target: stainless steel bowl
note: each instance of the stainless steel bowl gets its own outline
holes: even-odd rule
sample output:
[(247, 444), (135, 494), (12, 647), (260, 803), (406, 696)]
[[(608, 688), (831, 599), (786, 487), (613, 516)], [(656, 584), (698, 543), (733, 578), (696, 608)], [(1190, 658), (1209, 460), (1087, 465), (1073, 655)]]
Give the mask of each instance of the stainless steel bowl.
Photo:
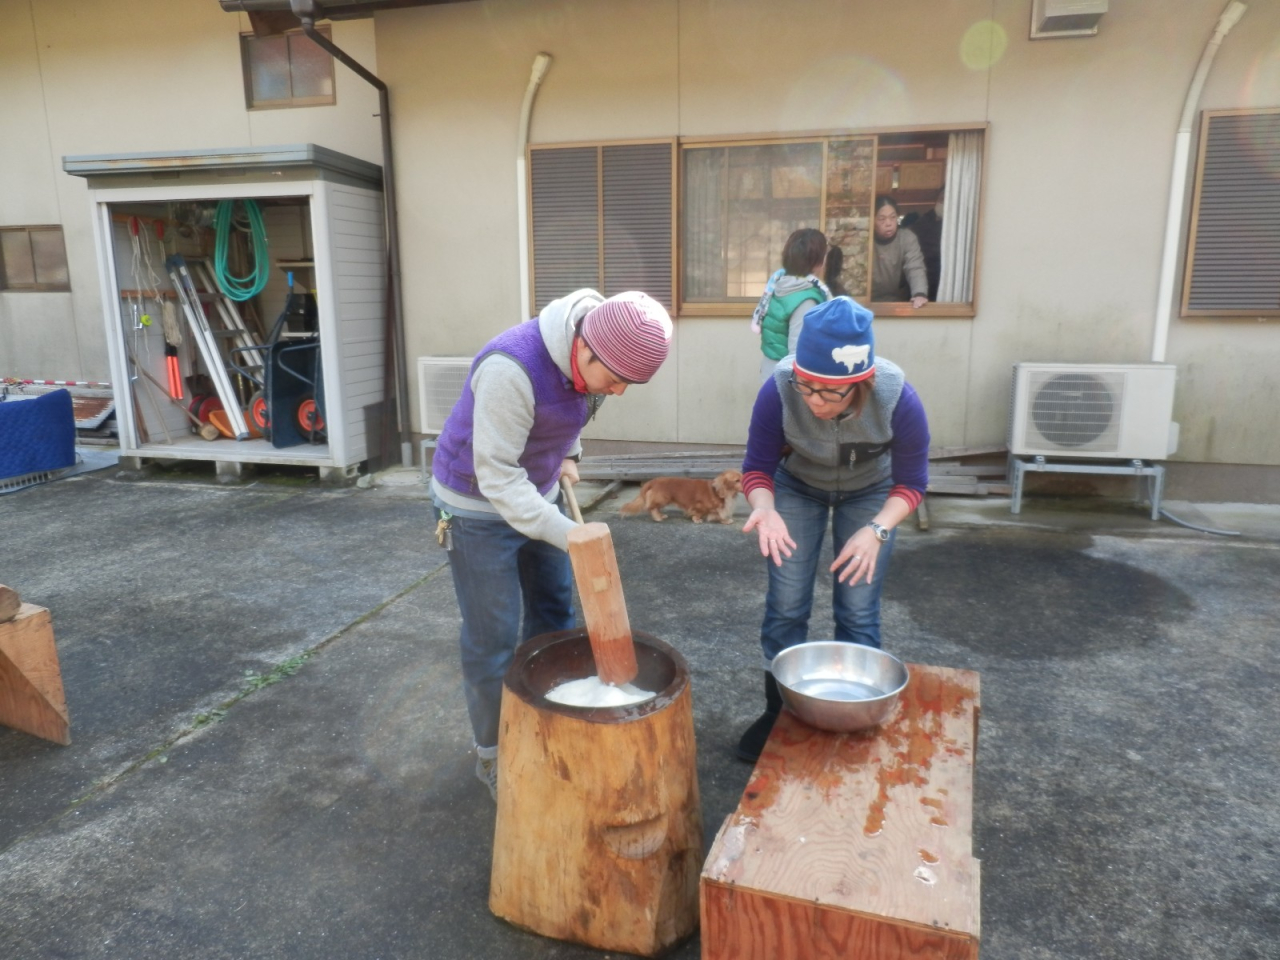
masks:
[(785, 649), (773, 659), (772, 670), (786, 706), (802, 720), (817, 728), (834, 732), (850, 732), (878, 725), (888, 718), (908, 680), (908, 670), (900, 660), (877, 648), (838, 641), (812, 641)]

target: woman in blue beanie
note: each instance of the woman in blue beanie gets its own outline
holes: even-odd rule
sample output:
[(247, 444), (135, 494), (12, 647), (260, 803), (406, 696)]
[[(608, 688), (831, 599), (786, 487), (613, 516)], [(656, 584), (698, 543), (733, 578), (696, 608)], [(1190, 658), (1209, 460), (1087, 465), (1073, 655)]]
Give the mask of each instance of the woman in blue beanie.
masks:
[(894, 529), (920, 504), (928, 481), (929, 430), (922, 403), (898, 366), (875, 354), (871, 312), (844, 295), (812, 308), (805, 318), (794, 355), (784, 358), (760, 389), (753, 411), (743, 471), (743, 491), (753, 511), (742, 530), (757, 533), (761, 554), (768, 559), (769, 583), (761, 638), (765, 667), (766, 712), (744, 733), (736, 751), (741, 760), (756, 761), (783, 703), (769, 666), (780, 651), (806, 640), (820, 553), (828, 527), (832, 528), (834, 559), (831, 567), (836, 640), (880, 647), (880, 593), (894, 543)]

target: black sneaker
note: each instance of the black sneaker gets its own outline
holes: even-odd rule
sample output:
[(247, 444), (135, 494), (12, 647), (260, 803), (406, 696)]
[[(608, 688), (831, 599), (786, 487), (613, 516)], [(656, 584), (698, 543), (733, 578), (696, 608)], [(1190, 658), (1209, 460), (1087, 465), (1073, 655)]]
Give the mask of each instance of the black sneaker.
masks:
[(746, 731), (742, 736), (736, 748), (735, 753), (738, 758), (743, 761), (753, 763), (757, 761), (770, 734), (778, 715), (777, 711), (765, 711)]

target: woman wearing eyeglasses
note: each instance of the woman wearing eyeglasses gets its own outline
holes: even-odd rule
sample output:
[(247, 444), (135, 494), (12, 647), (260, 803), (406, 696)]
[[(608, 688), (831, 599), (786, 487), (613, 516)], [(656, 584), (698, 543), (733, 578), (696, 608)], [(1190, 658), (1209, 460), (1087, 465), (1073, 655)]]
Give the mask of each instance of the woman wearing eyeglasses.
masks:
[(743, 735), (736, 751), (740, 759), (756, 761), (783, 704), (769, 666), (780, 651), (806, 640), (821, 547), (829, 525), (832, 529), (834, 561), (831, 565), (835, 640), (880, 647), (880, 593), (894, 542), (894, 529), (919, 505), (927, 486), (929, 431), (922, 403), (898, 366), (875, 355), (871, 312), (843, 295), (813, 308), (806, 317), (793, 356), (784, 358), (760, 390), (753, 410), (743, 471), (743, 489), (752, 511), (742, 531), (757, 533), (761, 554), (768, 559), (769, 583), (761, 639), (765, 664), (766, 711)]

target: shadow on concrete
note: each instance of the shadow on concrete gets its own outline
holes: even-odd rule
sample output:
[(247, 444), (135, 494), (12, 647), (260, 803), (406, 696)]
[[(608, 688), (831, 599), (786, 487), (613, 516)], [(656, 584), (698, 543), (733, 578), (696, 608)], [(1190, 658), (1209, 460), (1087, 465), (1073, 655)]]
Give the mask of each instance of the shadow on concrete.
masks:
[[(0, 957), (257, 958), (588, 958), (602, 953), (513, 930), (486, 910), (494, 806), (475, 776), (456, 660), (457, 607), (420, 488), (345, 490), (118, 480), (102, 471), (0, 499), (0, 580), (52, 610), (73, 728), (70, 748), (0, 729)], [(973, 845), (982, 862), (984, 960), (1274, 958), (1280, 937), (1280, 894), (1273, 877), (1280, 818), (1274, 795), (1280, 764), (1275, 623), (1280, 622), (1280, 544), (1270, 535), (1226, 540), (1118, 514), (1029, 502), (1015, 524), (1001, 506), (933, 498), (931, 530), (902, 529), (884, 602), (884, 645), (905, 659), (978, 670), (984, 684)], [(699, 777), (707, 842), (736, 803), (750, 770), (730, 757), (733, 743), (762, 705), (758, 636), (766, 571), (737, 526), (617, 517), (626, 490), (590, 512), (611, 524), (633, 626), (677, 646), (692, 667)], [(830, 636), (830, 595), (820, 586), (810, 636)], [(696, 937), (671, 956), (698, 957)]]

